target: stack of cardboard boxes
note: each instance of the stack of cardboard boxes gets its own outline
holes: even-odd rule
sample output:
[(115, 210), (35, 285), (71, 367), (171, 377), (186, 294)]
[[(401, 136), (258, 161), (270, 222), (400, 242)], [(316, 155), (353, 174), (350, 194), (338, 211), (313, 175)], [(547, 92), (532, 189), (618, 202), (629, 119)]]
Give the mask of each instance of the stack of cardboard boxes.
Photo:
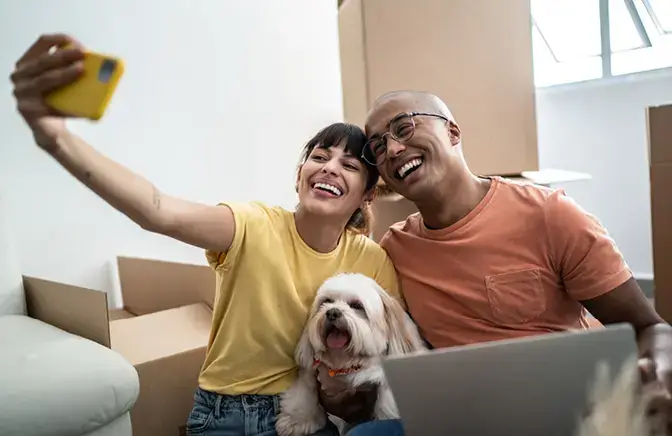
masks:
[(345, 120), (363, 126), (368, 111), (376, 98), (389, 91), (408, 89), (430, 92), (439, 96), (448, 104), (462, 130), (465, 157), (474, 173), (486, 175), (519, 175), (524, 171), (538, 170), (535, 88), (533, 69), (530, 0), (345, 0), (339, 11), (340, 51)]
[[(339, 10), (340, 51), (345, 120), (363, 126), (368, 112), (377, 97), (389, 91), (409, 89), (430, 92), (442, 98), (450, 108), (462, 131), (464, 155), (470, 168), (475, 174), (504, 176), (546, 185), (553, 185), (591, 178), (587, 174), (539, 168), (538, 157), (530, 1), (526, 0), (344, 0)], [(394, 195), (384, 195), (374, 202), (375, 226), (372, 237), (377, 241), (390, 225), (417, 211), (413, 203)]]
[(672, 157), (672, 104), (647, 108), (651, 194), (652, 239), (653, 253), (654, 290), (655, 306), (657, 311), (668, 323), (672, 323)]

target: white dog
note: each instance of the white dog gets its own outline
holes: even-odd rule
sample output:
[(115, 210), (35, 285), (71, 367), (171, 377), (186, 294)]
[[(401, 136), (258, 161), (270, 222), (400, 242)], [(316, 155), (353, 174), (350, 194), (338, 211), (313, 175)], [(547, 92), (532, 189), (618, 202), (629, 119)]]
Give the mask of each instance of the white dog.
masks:
[(382, 356), (405, 354), (426, 349), (415, 325), (397, 301), (387, 293), (372, 279), (360, 274), (338, 274), (325, 281), (318, 291), (310, 316), (295, 353), (295, 358), (300, 368), (297, 381), (282, 395), (276, 427), (279, 436), (303, 436), (311, 434), (326, 426), (328, 416), (320, 404), (316, 371), (317, 366), (324, 365), (329, 369), (330, 375), (341, 377), (352, 388), (371, 383), (379, 385), (373, 419), (399, 418), (398, 410), (379, 363)]

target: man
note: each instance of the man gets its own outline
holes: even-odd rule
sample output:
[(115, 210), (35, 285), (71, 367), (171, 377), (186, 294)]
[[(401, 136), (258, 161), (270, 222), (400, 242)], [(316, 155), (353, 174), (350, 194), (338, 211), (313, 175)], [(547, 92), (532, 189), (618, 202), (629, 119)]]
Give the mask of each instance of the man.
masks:
[[(667, 390), (661, 401), (668, 400), (672, 379), (672, 329), (663, 321), (643, 294), (611, 238), (596, 218), (587, 213), (561, 191), (494, 178), (478, 177), (469, 170), (461, 149), (461, 131), (446, 105), (435, 95), (411, 91), (397, 91), (382, 96), (375, 102), (365, 124), (369, 140), (365, 157), (376, 165), (388, 186), (414, 203), (420, 212), (392, 226), (380, 242), (396, 265), (409, 312), (427, 341), (436, 348), (587, 327), (585, 308), (604, 324), (630, 322), (636, 330), (642, 358), (640, 362), (645, 380), (665, 383)], [(368, 434), (404, 434), (398, 422), (371, 422), (356, 427), (349, 434), (353, 436)], [(328, 394), (337, 391), (334, 385), (325, 380), (322, 387)]]

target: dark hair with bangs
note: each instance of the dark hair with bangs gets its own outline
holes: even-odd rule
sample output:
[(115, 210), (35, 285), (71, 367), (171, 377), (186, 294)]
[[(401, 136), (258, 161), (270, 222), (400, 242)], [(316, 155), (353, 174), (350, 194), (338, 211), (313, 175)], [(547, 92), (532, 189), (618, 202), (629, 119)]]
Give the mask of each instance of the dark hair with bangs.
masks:
[[(377, 168), (365, 161), (362, 157), (362, 152), (367, 140), (366, 135), (362, 129), (354, 124), (344, 123), (334, 123), (322, 129), (310, 140), (304, 146), (301, 159), (301, 163), (305, 163), (312, 152), (316, 147), (328, 149), (339, 145), (345, 141), (345, 150), (361, 162), (367, 172), (366, 192), (375, 187), (379, 178), (379, 173)], [(368, 204), (363, 208), (357, 209), (350, 219), (346, 227), (353, 232), (360, 234), (369, 235), (372, 226), (373, 216)]]

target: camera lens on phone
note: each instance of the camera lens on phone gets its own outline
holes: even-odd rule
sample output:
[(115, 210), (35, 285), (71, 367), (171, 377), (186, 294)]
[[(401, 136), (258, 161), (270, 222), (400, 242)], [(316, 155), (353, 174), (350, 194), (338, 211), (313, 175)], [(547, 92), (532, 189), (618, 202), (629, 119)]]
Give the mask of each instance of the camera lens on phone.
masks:
[(105, 59), (101, 65), (98, 74), (98, 80), (103, 83), (107, 83), (110, 79), (115, 71), (116, 65), (116, 61), (112, 59)]

